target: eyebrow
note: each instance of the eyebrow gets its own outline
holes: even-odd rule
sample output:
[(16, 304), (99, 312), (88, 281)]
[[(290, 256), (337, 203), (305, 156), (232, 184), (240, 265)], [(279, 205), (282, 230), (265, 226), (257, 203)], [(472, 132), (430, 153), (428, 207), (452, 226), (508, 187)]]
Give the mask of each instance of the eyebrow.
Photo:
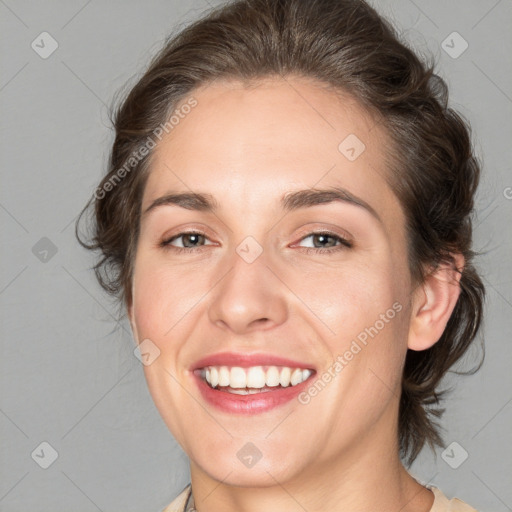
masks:
[[(281, 205), (282, 209), (288, 212), (334, 202), (342, 202), (357, 206), (366, 210), (382, 224), (382, 220), (374, 208), (365, 201), (342, 187), (334, 187), (326, 189), (307, 189), (286, 193), (281, 199)], [(144, 215), (158, 207), (166, 205), (172, 205), (181, 207), (186, 209), (212, 213), (218, 210), (219, 204), (212, 195), (207, 193), (183, 192), (179, 193), (170, 193), (156, 199), (149, 206), (143, 213)]]

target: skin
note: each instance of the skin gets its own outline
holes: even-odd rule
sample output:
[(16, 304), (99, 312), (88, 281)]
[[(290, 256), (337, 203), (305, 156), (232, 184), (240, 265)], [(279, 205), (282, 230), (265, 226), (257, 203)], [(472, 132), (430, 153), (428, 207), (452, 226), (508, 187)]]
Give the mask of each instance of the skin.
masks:
[[(160, 350), (160, 356), (144, 369), (149, 390), (165, 423), (190, 458), (191, 478), (197, 511), (322, 511), (329, 510), (429, 512), (435, 496), (407, 473), (398, 457), (397, 422), (402, 367), (407, 349), (423, 350), (438, 341), (459, 296), (458, 274), (443, 266), (420, 286), (412, 282), (407, 262), (404, 212), (386, 180), (384, 153), (389, 144), (385, 130), (353, 99), (303, 77), (268, 78), (250, 86), (234, 81), (218, 81), (193, 92), (198, 104), (156, 147), (142, 202), (143, 213), (154, 200), (171, 192), (199, 192), (212, 194), (220, 205), (214, 214), (168, 205), (153, 208), (142, 216), (133, 277), (133, 300), (128, 310), (136, 342), (149, 338)], [(321, 392), (305, 405), (295, 400), (262, 414), (243, 416), (220, 411), (203, 400), (189, 370), (196, 360), (219, 351), (273, 354), (311, 362), (320, 377), (364, 329), (370, 327), (397, 301), (403, 307)], [(381, 220), (360, 206), (338, 201), (284, 213), (279, 204), (284, 194), (301, 189), (341, 186), (370, 204)], [(337, 147), (350, 134), (356, 134), (367, 148), (355, 161), (349, 161)], [(235, 250), (247, 236), (253, 236), (264, 252), (250, 265)], [(247, 442), (255, 444), (263, 456), (251, 469), (244, 466), (236, 454)], [(328, 254), (329, 246), (341, 247), (337, 239), (319, 240), (309, 234), (325, 230), (350, 239), (354, 246)], [(166, 248), (160, 242), (194, 227), (206, 233), (206, 239), (177, 238)], [(198, 252), (178, 253), (171, 249), (185, 245), (199, 247)], [(305, 252), (307, 248), (319, 247), (317, 255)]]

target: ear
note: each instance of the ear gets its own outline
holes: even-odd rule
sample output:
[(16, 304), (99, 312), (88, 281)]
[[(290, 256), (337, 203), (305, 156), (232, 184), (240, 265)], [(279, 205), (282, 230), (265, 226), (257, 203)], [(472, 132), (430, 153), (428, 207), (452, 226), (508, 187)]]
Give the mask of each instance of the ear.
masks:
[(460, 294), (460, 279), (464, 263), (464, 258), (462, 254), (452, 254), (453, 263), (441, 263), (414, 292), (412, 302), (411, 318), (409, 331), (408, 348), (417, 351), (428, 349), (439, 340), (443, 333), (454, 309)]

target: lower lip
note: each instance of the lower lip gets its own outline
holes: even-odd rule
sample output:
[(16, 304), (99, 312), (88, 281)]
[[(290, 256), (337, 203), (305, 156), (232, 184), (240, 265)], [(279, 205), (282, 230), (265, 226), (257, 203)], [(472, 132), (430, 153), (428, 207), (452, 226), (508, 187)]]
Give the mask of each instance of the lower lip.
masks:
[(279, 388), (273, 391), (244, 395), (235, 394), (211, 388), (202, 378), (195, 374), (193, 374), (203, 398), (210, 404), (219, 409), (225, 412), (243, 414), (255, 414), (268, 411), (289, 402), (298, 396), (309, 384), (311, 379), (315, 374), (314, 372), (307, 380), (295, 386), (289, 386), (285, 388)]

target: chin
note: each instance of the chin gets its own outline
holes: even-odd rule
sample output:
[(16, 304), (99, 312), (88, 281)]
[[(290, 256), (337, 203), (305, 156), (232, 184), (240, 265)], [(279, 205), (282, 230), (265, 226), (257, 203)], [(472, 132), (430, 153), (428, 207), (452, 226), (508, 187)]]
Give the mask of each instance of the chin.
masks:
[[(235, 468), (231, 468), (225, 467), (219, 470), (219, 467), (211, 468), (203, 468), (213, 479), (223, 483), (223, 484), (238, 487), (263, 488), (275, 486), (277, 481), (281, 483), (286, 481), (290, 478), (282, 473), (282, 468), (271, 467), (268, 469), (261, 467), (248, 469), (239, 467)], [(228, 476), (229, 470), (231, 472)]]
[[(193, 458), (194, 464), (199, 467), (213, 479), (227, 485), (242, 487), (267, 487), (276, 485), (276, 481), (281, 482), (287, 481), (292, 477), (291, 470), (292, 462), (289, 457), (281, 453), (271, 456), (259, 453), (248, 443), (236, 443), (237, 448), (233, 450), (225, 443), (221, 453), (204, 456), (204, 452), (198, 457)], [(301, 468), (295, 468), (295, 472)]]

